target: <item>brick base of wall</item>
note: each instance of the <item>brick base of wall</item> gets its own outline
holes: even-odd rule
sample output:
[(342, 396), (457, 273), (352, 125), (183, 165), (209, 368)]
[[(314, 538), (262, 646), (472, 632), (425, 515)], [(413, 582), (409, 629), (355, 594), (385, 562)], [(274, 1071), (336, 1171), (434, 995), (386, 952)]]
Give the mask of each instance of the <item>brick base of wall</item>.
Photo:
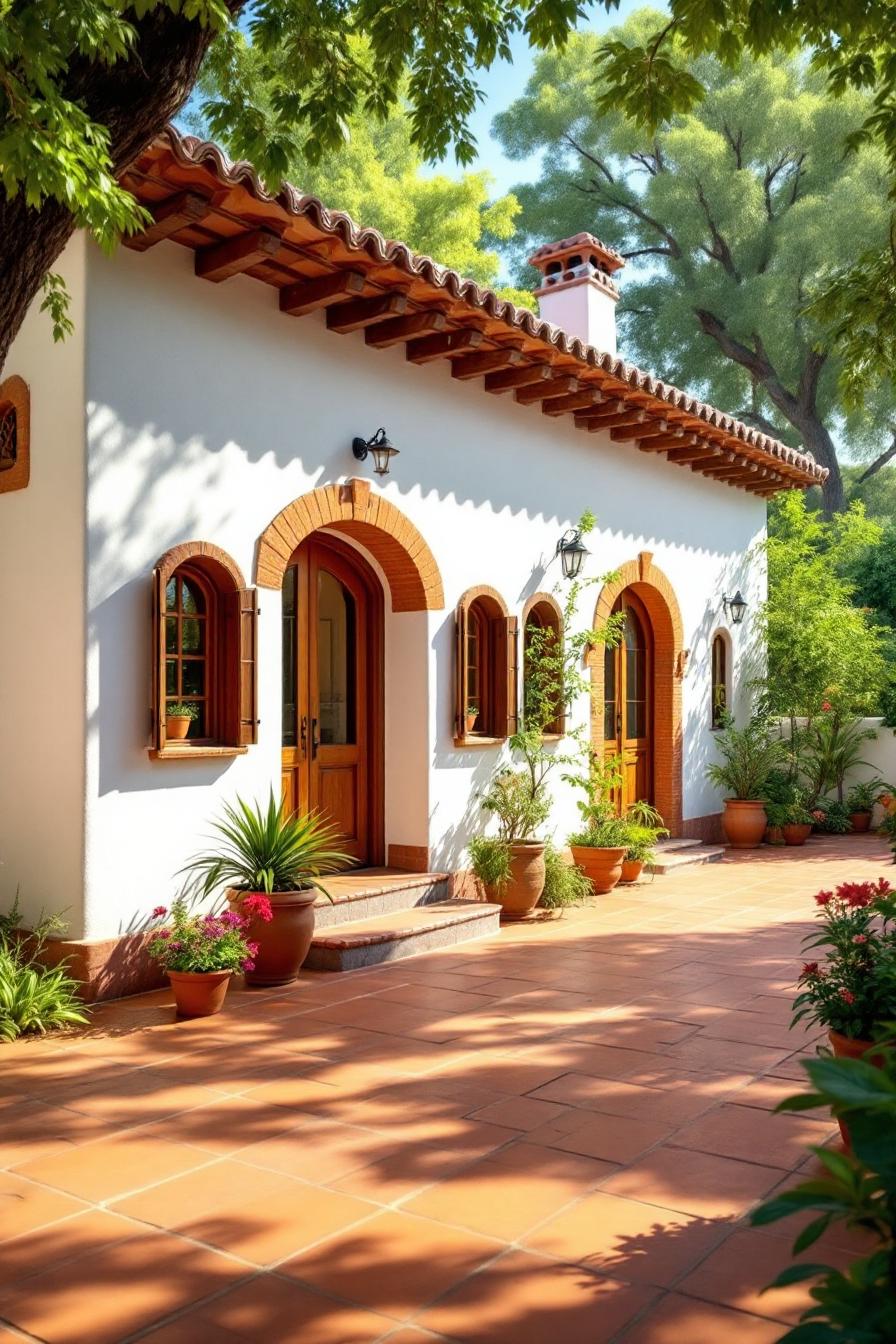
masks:
[(49, 940), (39, 958), (44, 965), (52, 966), (67, 960), (69, 974), (81, 983), (80, 997), (88, 1003), (138, 994), (163, 987), (167, 982), (165, 973), (146, 951), (150, 934), (138, 933), (115, 938), (88, 940)]
[(721, 812), (700, 817), (683, 820), (679, 828), (679, 833), (682, 838), (701, 840), (707, 843), (713, 844), (724, 843), (725, 839), (721, 825)]

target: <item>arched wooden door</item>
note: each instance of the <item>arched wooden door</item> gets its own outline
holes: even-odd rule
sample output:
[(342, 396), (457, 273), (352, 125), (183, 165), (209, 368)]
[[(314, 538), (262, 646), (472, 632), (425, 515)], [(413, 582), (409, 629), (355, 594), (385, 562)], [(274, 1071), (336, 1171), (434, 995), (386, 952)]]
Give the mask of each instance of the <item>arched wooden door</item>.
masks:
[(650, 619), (642, 602), (627, 589), (617, 601), (612, 610), (624, 613), (623, 633), (619, 645), (605, 648), (604, 687), (604, 740), (606, 757), (620, 757), (623, 780), (619, 804), (621, 812), (638, 799), (653, 803), (653, 747), (654, 725), (653, 686), (654, 652)]
[(317, 811), (338, 826), (341, 848), (361, 865), (382, 863), (382, 594), (374, 572), (353, 549), (331, 539), (315, 538), (303, 542), (292, 557), (283, 581), (283, 698), (282, 779), (284, 804), (289, 811)]

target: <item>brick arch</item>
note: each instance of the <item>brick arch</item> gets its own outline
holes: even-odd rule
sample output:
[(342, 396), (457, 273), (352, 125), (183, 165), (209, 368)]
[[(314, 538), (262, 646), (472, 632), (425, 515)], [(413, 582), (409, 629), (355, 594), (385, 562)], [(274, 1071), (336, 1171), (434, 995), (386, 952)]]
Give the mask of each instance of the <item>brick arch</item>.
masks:
[[(666, 575), (653, 564), (652, 554), (646, 551), (617, 569), (613, 580), (602, 587), (595, 608), (594, 625), (597, 629), (607, 621), (617, 600), (628, 589), (643, 602), (651, 623), (654, 650), (653, 701), (654, 705), (653, 766), (655, 804), (673, 834), (680, 833), (682, 822), (682, 684), (687, 655), (683, 647), (683, 625), (676, 595)], [(603, 750), (604, 653), (601, 647), (593, 651), (589, 658), (592, 691), (591, 740), (596, 749)]]
[(438, 610), (444, 607), (443, 585), (435, 558), (418, 530), (398, 508), (380, 496), (371, 495), (369, 481), (354, 479), (344, 483), (321, 487), (301, 496), (283, 509), (271, 522), (259, 539), (256, 563), (256, 583), (261, 587), (280, 589), (291, 555), (306, 537), (323, 528), (355, 538), (377, 560), (388, 580), (394, 611)]

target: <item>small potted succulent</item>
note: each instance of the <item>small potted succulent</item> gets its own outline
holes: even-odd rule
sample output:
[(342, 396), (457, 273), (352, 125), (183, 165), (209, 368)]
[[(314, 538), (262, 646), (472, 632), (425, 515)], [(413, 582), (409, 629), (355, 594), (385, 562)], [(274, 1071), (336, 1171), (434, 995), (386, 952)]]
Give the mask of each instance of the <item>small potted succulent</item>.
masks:
[(871, 824), (874, 807), (885, 787), (884, 782), (878, 778), (854, 784), (849, 790), (845, 805), (850, 818), (853, 832), (863, 833), (869, 831)]
[(799, 991), (794, 1004), (793, 1026), (805, 1019), (827, 1028), (834, 1056), (856, 1058), (867, 1056), (874, 1063), (875, 1037), (884, 1026), (896, 1020), (896, 900), (889, 882), (882, 878), (876, 881), (842, 883), (835, 891), (820, 891), (814, 898), (822, 923), (821, 930), (804, 940), (807, 949), (826, 948), (826, 962), (806, 961), (799, 979)]
[(785, 805), (782, 826), (782, 833), (784, 844), (790, 847), (802, 846), (806, 843), (812, 831), (814, 820), (813, 815), (802, 799), (796, 798), (790, 803)]
[(473, 733), (479, 716), (479, 708), (477, 702), (469, 702), (466, 708), (465, 723), (465, 728), (467, 733)]
[[(250, 916), (249, 935), (258, 945), (253, 965), (246, 973), (247, 985), (284, 985), (295, 978), (309, 950), (314, 930), (314, 904), (319, 894), (328, 895), (320, 879), (349, 865), (351, 860), (337, 848), (338, 831), (316, 814), (286, 814), (272, 789), (267, 805), (249, 804), (237, 797), (236, 806), (225, 804), (222, 818), (211, 823), (215, 833), (212, 848), (194, 857), (183, 869), (189, 891), (202, 898), (224, 893), (233, 911)], [(265, 898), (264, 910), (253, 900), (257, 895)]]
[(166, 705), (166, 737), (170, 740), (182, 740), (187, 738), (192, 724), (198, 717), (198, 709), (194, 703), (186, 702), (173, 702)]
[[(152, 914), (155, 921), (167, 917), (169, 922), (154, 929), (148, 948), (150, 955), (159, 961), (166, 972), (172, 987), (178, 1016), (192, 1018), (214, 1015), (221, 1010), (232, 975), (239, 970), (249, 973), (253, 968), (257, 945), (247, 936), (250, 924), (250, 915), (227, 911), (189, 914), (186, 899), (180, 897), (173, 903), (170, 913), (165, 906), (156, 907)], [(254, 911), (269, 919), (271, 907), (263, 908), (265, 898), (258, 896)]]
[(629, 843), (623, 860), (620, 884), (629, 884), (639, 881), (645, 865), (656, 862), (655, 846), (661, 836), (668, 836), (669, 832), (663, 825), (663, 819), (657, 811), (644, 801), (638, 801), (627, 808), (626, 819), (630, 825)]
[(767, 723), (755, 716), (742, 729), (738, 729), (732, 716), (725, 714), (721, 729), (715, 733), (715, 745), (722, 759), (706, 766), (706, 775), (710, 782), (724, 793), (725, 808), (722, 819), (722, 827), (729, 845), (735, 848), (753, 848), (762, 843), (767, 827), (767, 815), (765, 807), (765, 790), (769, 774), (782, 763), (787, 746), (782, 738), (774, 736)]

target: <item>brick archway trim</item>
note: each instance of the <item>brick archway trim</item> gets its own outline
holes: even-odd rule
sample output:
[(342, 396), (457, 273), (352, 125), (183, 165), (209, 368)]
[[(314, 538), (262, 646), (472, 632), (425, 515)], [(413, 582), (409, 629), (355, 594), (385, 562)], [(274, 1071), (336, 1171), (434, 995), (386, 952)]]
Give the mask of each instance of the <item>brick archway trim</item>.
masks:
[(280, 589), (291, 556), (302, 541), (316, 531), (324, 528), (355, 538), (377, 561), (388, 578), (393, 611), (437, 610), (444, 608), (444, 594), (441, 576), (433, 554), (418, 530), (400, 510), (380, 496), (371, 494), (369, 481), (353, 478), (345, 483), (323, 486), (297, 498), (275, 517), (259, 538), (256, 562), (256, 584), (262, 588)]
[[(595, 608), (594, 625), (596, 629), (605, 623), (619, 597), (629, 588), (641, 600), (650, 618), (654, 644), (654, 702), (653, 767), (655, 804), (673, 835), (681, 832), (683, 806), (682, 783), (682, 681), (686, 660), (683, 645), (683, 626), (679, 605), (673, 588), (667, 577), (653, 562), (652, 553), (644, 551), (616, 571), (615, 578), (601, 589)], [(595, 749), (603, 751), (604, 652), (600, 647), (589, 656), (592, 689), (591, 740)]]

